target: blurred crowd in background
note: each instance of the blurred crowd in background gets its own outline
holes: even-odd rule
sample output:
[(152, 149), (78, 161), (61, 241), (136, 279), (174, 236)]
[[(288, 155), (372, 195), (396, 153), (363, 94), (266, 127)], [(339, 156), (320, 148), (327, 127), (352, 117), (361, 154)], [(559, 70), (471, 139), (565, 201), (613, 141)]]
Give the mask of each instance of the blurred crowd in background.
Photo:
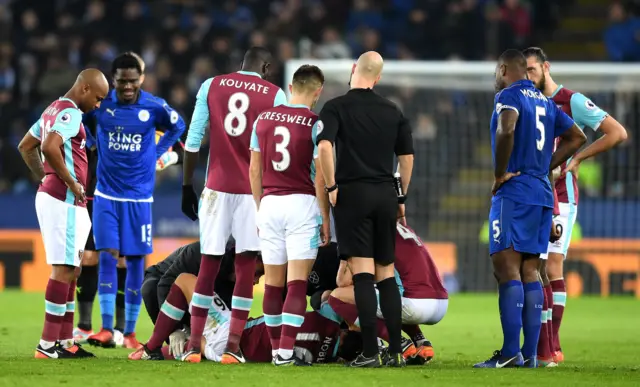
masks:
[[(279, 86), (284, 85), (283, 64), (290, 58), (344, 59), (356, 57), (365, 50), (377, 50), (387, 59), (464, 60), (492, 60), (506, 47), (522, 48), (549, 39), (566, 9), (573, 1), (531, 0), (215, 0), (0, 0), (0, 192), (21, 192), (33, 190), (34, 185), (16, 150), (16, 146), (28, 128), (51, 101), (65, 93), (73, 82), (79, 69), (90, 66), (98, 67), (108, 74), (111, 60), (120, 52), (130, 50), (140, 53), (146, 63), (145, 89), (164, 98), (189, 121), (197, 88), (209, 77), (238, 69), (245, 49), (252, 45), (269, 46), (276, 57), (270, 80)], [(418, 141), (432, 141), (437, 135), (442, 142), (435, 149), (460, 138), (434, 131), (432, 121), (440, 121), (440, 127), (457, 126), (452, 120), (466, 119), (459, 114), (460, 104), (444, 102), (443, 109), (427, 111), (413, 90), (387, 90), (405, 108), (419, 130)], [(636, 60), (640, 58), (640, 20), (633, 16), (634, 7), (625, 9), (611, 6), (611, 26), (601, 32), (612, 60)], [(471, 141), (475, 140), (477, 131), (489, 132), (483, 123), (487, 117), (474, 117), (462, 127), (473, 133), (464, 135)], [(463, 164), (465, 151), (458, 143), (448, 145), (448, 160), (457, 159)], [(451, 156), (452, 148), (460, 154)], [(486, 115), (491, 114), (488, 102)]]

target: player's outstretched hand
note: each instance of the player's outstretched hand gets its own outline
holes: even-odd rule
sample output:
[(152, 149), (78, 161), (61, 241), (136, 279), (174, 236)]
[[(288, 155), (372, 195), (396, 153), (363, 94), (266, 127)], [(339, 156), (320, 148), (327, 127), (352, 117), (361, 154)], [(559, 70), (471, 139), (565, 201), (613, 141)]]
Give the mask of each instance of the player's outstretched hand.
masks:
[(502, 177), (498, 178), (494, 178), (494, 182), (492, 188), (492, 194), (494, 195), (496, 194), (498, 189), (506, 182), (512, 178), (520, 175), (520, 172), (513, 173), (511, 172), (506, 172)]
[(561, 176), (563, 177), (569, 172), (571, 172), (573, 176), (577, 179), (578, 179), (580, 162), (574, 158), (567, 165), (564, 170), (562, 170)]
[(192, 185), (183, 185), (182, 190), (182, 205), (181, 203), (182, 212), (193, 221), (196, 221), (198, 218), (198, 198), (196, 193)]
[(562, 236), (563, 230), (562, 226), (563, 225), (552, 222), (552, 224), (549, 242), (554, 243), (559, 240)]
[(86, 199), (84, 187), (78, 182), (74, 182), (69, 188), (72, 192), (74, 195), (76, 203), (86, 203)]
[(181, 357), (184, 353), (184, 349), (188, 340), (186, 332), (183, 330), (175, 330), (169, 337), (169, 353), (177, 359)]
[(336, 206), (337, 202), (338, 191), (339, 189), (337, 188), (333, 191), (328, 193), (330, 204), (334, 207)]

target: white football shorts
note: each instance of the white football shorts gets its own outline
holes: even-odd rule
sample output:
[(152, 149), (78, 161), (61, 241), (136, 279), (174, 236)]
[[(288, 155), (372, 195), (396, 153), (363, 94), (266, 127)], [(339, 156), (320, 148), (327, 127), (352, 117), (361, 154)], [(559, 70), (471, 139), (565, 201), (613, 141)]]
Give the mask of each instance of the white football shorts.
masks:
[(91, 221), (87, 209), (66, 203), (55, 198), (44, 192), (37, 192), (35, 202), (36, 211), (44, 246), (47, 264), (52, 265), (66, 265), (79, 267), (84, 249), (91, 227)]
[[(402, 323), (412, 325), (426, 324), (427, 325), (435, 325), (443, 319), (448, 309), (448, 299), (414, 299), (402, 297)], [(384, 318), (378, 302), (377, 317), (382, 319)]]
[(560, 225), (562, 229), (562, 234), (559, 240), (553, 243), (549, 242), (547, 254), (541, 254), (540, 258), (545, 260), (548, 259), (548, 254), (549, 253), (554, 253), (563, 254), (565, 259), (569, 248), (573, 229), (577, 218), (577, 205), (568, 203), (559, 203), (560, 214), (554, 217), (553, 221), (555, 225)]
[(231, 315), (231, 309), (215, 293), (210, 307), (203, 332), (203, 336), (206, 343), (204, 347), (204, 354), (207, 360), (216, 362), (220, 362), (222, 356), (226, 348), (229, 334)]
[(258, 214), (258, 224), (262, 259), (265, 264), (278, 265), (286, 264), (290, 260), (315, 259), (317, 255), (318, 247), (320, 243), (320, 231), (319, 227), (322, 221), (316, 197), (304, 194), (293, 194), (281, 196), (271, 195), (263, 197)]
[(199, 219), (201, 250), (201, 254), (212, 255), (223, 255), (229, 238), (232, 234), (236, 243), (235, 247), (237, 253), (249, 251), (259, 251), (260, 241), (257, 234), (256, 221), (256, 207), (252, 195), (244, 194), (234, 194), (219, 192), (204, 188), (200, 199), (198, 215)]

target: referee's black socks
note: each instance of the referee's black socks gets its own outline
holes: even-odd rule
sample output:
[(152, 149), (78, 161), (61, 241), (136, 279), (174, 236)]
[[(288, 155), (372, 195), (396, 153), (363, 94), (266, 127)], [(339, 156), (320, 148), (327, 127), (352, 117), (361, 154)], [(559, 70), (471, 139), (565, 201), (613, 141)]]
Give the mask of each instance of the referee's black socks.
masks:
[(358, 273), (353, 276), (355, 299), (358, 314), (358, 318), (362, 336), (363, 346), (363, 356), (369, 358), (375, 356), (378, 352), (376, 311), (377, 313), (377, 301), (374, 286), (374, 275), (369, 273)]
[(402, 354), (401, 343), (402, 317), (402, 303), (399, 290), (394, 277), (391, 277), (377, 283), (380, 299), (380, 308), (386, 324), (389, 336), (389, 352), (392, 354)]

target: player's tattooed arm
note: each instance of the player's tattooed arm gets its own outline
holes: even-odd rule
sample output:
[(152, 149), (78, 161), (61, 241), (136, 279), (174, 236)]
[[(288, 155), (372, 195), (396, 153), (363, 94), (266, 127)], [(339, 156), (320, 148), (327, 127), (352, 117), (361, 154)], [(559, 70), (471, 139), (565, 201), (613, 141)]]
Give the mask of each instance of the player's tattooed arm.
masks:
[(42, 159), (38, 149), (41, 141), (28, 132), (21, 141), (18, 146), (19, 151), (25, 163), (40, 182), (45, 176), (44, 168)]
[(251, 155), (249, 171), (250, 184), (252, 192), (253, 197), (256, 205), (256, 209), (259, 209), (262, 195), (263, 191), (262, 180), (262, 163), (261, 156), (260, 152), (251, 151)]

